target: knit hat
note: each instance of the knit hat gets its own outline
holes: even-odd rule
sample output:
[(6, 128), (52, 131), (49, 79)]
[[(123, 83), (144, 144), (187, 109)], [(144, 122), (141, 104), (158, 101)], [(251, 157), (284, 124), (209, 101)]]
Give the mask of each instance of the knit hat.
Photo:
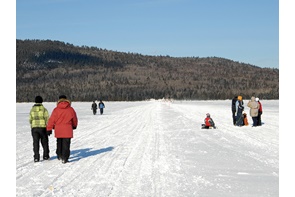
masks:
[(208, 117), (210, 117), (210, 114), (208, 113), (205, 115)]
[(68, 98), (64, 95), (60, 95), (59, 98), (60, 99), (66, 99)]
[(258, 96), (255, 100), (258, 102), (259, 100)]
[(43, 102), (43, 98), (40, 96), (36, 96), (35, 99), (35, 103), (42, 103)]
[(242, 100), (242, 96), (238, 96), (238, 100), (242, 101), (240, 100)]

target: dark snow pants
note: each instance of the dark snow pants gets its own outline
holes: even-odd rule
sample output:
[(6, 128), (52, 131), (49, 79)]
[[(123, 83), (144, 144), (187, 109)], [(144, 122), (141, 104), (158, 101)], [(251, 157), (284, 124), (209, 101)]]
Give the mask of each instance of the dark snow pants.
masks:
[(39, 148), (40, 150), (40, 141), (43, 148), (43, 158), (45, 157), (49, 157), (49, 153), (48, 136), (46, 130), (46, 128), (33, 128), (32, 127), (31, 132), (33, 139), (33, 145), (34, 159), (40, 159)]
[(261, 120), (261, 118), (262, 112), (258, 112), (257, 122), (257, 126), (261, 126), (262, 125)]
[(57, 146), (56, 151), (57, 157), (63, 160), (68, 161), (70, 154), (70, 150), (71, 138), (57, 138)]
[(232, 111), (233, 125), (236, 125), (236, 120), (235, 111)]
[(103, 108), (100, 108), (100, 113), (102, 116), (103, 112)]
[(243, 122), (243, 117), (242, 112), (238, 112), (236, 118), (236, 126), (243, 126), (244, 125)]
[(254, 128), (255, 127), (258, 126), (258, 117), (252, 117), (253, 123)]

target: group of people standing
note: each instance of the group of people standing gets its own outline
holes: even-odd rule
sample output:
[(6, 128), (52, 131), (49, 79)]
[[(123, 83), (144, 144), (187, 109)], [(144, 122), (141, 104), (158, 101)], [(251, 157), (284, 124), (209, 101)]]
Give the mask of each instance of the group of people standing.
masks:
[[(232, 100), (232, 113), (233, 125), (238, 126), (247, 126), (248, 124), (247, 115), (244, 111), (244, 104), (242, 96), (235, 96)], [(247, 103), (247, 107), (251, 108), (250, 109), (250, 115), (252, 118), (253, 123), (253, 127), (260, 126), (262, 125), (261, 121), (262, 109), (262, 105), (258, 97), (256, 97), (252, 96), (250, 101)], [(215, 124), (209, 113), (208, 114), (207, 112), (205, 120), (204, 118), (204, 124), (202, 124), (202, 129), (216, 128)]]
[(40, 162), (40, 155), (39, 153), (40, 141), (43, 148), (43, 160), (49, 160), (50, 158), (49, 141), (48, 137), (52, 134), (53, 129), (56, 139), (56, 151), (57, 159), (62, 161), (62, 163), (67, 163), (70, 155), (70, 150), (71, 138), (73, 138), (73, 130), (77, 129), (78, 123), (78, 119), (75, 110), (71, 106), (71, 101), (67, 99), (66, 95), (61, 95), (57, 101), (57, 105), (53, 110), (50, 117), (48, 111), (43, 105), (43, 99), (40, 95), (35, 97), (35, 103), (30, 111), (29, 121), (31, 126), (31, 133), (33, 138), (33, 142), (34, 162)]
[(91, 110), (93, 111), (93, 115), (96, 115), (97, 111), (97, 107), (99, 107), (100, 111), (101, 116), (103, 113), (103, 111), (105, 107), (105, 105), (102, 101), (101, 99), (98, 105), (97, 105), (95, 101), (96, 100), (94, 100), (91, 106)]
[[(232, 112), (233, 124), (236, 126), (243, 126), (248, 124), (245, 124), (246, 113), (244, 111), (244, 104), (242, 96), (235, 96), (232, 100)], [(251, 108), (250, 109), (250, 115), (252, 118), (253, 123), (253, 127), (260, 126), (262, 125), (261, 121), (262, 109), (262, 105), (258, 97), (254, 98), (256, 97), (252, 96), (250, 101), (247, 103), (247, 107)]]

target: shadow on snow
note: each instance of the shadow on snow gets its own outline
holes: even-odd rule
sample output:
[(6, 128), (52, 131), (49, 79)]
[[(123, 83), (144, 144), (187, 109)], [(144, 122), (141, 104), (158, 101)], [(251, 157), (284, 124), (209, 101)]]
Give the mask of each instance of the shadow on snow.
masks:
[[(92, 148), (88, 148), (75, 150), (71, 151), (71, 155), (70, 158), (71, 158), (70, 162), (80, 161), (79, 160), (81, 159), (96, 155), (110, 151), (111, 151), (115, 148), (113, 147), (106, 147), (108, 148), (104, 148), (96, 150), (92, 150)], [(52, 156), (52, 159), (56, 159), (57, 157), (58, 156), (54, 156), (53, 158)]]

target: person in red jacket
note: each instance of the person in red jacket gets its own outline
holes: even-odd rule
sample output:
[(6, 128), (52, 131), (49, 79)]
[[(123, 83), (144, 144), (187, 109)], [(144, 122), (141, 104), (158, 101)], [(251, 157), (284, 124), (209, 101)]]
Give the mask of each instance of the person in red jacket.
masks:
[(260, 106), (258, 110), (258, 117), (257, 126), (261, 126), (262, 125), (261, 121), (262, 109), (262, 105), (258, 97), (257, 96), (256, 100), (259, 104)]
[(67, 99), (68, 98), (64, 95), (60, 95), (58, 100), (57, 105), (52, 112), (52, 113), (48, 121), (47, 128), (46, 128), (49, 133), (53, 130), (54, 130), (55, 137), (57, 138), (57, 146), (56, 150), (57, 158), (62, 160), (62, 163), (67, 163), (70, 155), (70, 150), (71, 138), (73, 138), (73, 130), (77, 128), (78, 123), (78, 119), (75, 111), (71, 106), (71, 101)]
[(209, 113), (207, 113), (206, 115), (206, 119), (205, 117), (204, 122), (206, 124), (202, 124), (202, 128), (207, 129), (212, 128), (216, 129), (215, 123), (214, 122), (212, 118), (211, 118)]

